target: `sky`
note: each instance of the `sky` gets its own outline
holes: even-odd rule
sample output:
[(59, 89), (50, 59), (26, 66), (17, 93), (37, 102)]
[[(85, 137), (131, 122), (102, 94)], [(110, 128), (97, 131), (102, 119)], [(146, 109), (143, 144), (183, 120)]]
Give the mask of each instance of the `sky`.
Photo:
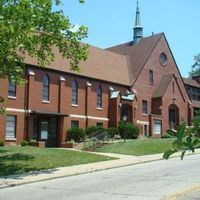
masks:
[[(154, 31), (154, 34), (164, 32), (182, 76), (187, 77), (192, 65), (194, 62), (194, 55), (200, 54), (200, 0), (139, 0), (139, 4), (144, 36), (150, 36)], [(135, 21), (136, 3), (137, 0), (86, 0), (85, 4), (80, 4), (78, 0), (63, 0), (63, 10), (65, 15), (69, 17), (72, 24), (78, 25), (84, 25), (88, 27), (88, 38), (83, 41), (91, 45), (102, 48), (105, 48), (131, 41), (133, 37), (133, 29)]]

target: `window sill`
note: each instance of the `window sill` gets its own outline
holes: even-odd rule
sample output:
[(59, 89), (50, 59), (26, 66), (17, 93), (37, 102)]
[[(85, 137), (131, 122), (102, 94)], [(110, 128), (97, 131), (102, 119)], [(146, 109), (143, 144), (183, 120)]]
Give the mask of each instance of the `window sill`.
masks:
[(148, 114), (143, 113), (142, 116), (148, 116)]
[(49, 104), (51, 102), (49, 101), (42, 100), (42, 103)]
[(104, 110), (101, 108), (97, 107), (97, 110)]
[(72, 107), (78, 107), (78, 104), (71, 104)]
[(8, 96), (8, 99), (12, 99), (16, 100), (17, 99), (16, 96)]
[(6, 141), (16, 141), (16, 138), (5, 138)]

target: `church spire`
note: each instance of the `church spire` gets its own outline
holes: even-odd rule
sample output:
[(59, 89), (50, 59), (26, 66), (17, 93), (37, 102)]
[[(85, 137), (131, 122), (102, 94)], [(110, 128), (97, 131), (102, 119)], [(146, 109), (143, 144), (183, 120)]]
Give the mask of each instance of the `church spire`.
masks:
[(143, 27), (141, 25), (140, 13), (139, 8), (139, 4), (138, 0), (137, 1), (136, 15), (135, 22), (135, 27), (133, 28), (134, 32), (133, 40), (134, 44), (138, 43), (141, 38), (143, 38)]

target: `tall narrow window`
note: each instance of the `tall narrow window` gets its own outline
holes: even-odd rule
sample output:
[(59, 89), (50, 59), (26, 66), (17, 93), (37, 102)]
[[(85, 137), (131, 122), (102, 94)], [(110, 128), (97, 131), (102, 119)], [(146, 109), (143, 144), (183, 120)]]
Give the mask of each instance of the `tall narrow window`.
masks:
[(142, 100), (142, 112), (143, 114), (147, 114), (148, 113), (147, 102), (146, 100)]
[(149, 70), (149, 84), (153, 85), (154, 79), (153, 75), (153, 71), (151, 70)]
[(96, 92), (97, 98), (97, 108), (102, 108), (102, 87), (99, 85)]
[(46, 74), (43, 78), (43, 82), (42, 93), (42, 100), (45, 101), (49, 101), (49, 79), (47, 75)]
[(8, 97), (16, 97), (16, 84), (15, 83), (9, 82), (8, 85)]
[(6, 139), (15, 139), (16, 137), (16, 116), (11, 115), (7, 115), (6, 126)]
[(75, 79), (72, 83), (72, 104), (73, 104), (77, 105), (78, 103), (78, 85)]

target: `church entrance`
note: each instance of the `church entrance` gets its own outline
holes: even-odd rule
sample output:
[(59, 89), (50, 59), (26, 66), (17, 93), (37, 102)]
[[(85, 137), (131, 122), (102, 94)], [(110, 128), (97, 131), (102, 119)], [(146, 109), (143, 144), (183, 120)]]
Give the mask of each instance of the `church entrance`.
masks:
[(132, 122), (132, 106), (127, 104), (123, 104), (121, 110), (121, 121), (123, 121), (123, 119), (126, 115), (127, 120), (125, 121), (130, 122)]

